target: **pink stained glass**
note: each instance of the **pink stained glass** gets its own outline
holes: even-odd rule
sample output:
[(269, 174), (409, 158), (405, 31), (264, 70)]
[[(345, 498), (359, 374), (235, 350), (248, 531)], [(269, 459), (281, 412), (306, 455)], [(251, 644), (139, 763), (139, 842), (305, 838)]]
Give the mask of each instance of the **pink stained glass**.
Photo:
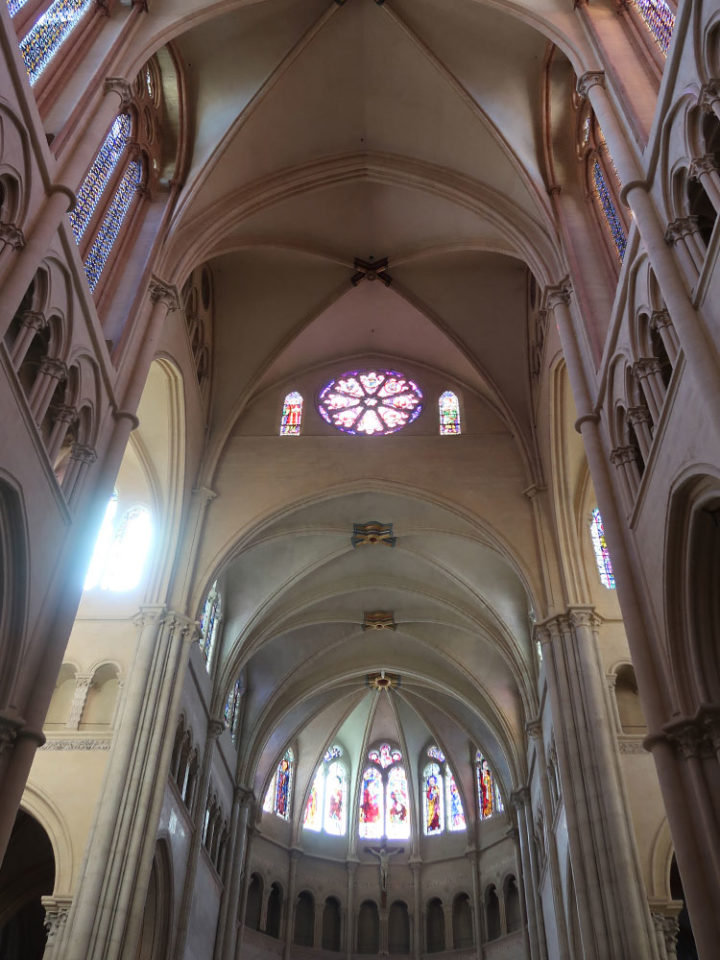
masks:
[(408, 792), (406, 776), (404, 770), (401, 766), (395, 766), (389, 771), (386, 788), (387, 798), (386, 823), (386, 836), (390, 839), (403, 839), (409, 837), (410, 832)]
[(297, 391), (293, 391), (286, 396), (283, 405), (281, 418), (280, 433), (281, 436), (300, 436), (302, 422), (303, 402), (303, 398)]
[(326, 421), (343, 432), (355, 435), (380, 436), (396, 432), (414, 421), (422, 411), (422, 392), (415, 382), (397, 371), (351, 371), (333, 380), (322, 390), (318, 399), (318, 410)]
[(391, 748), (389, 744), (383, 742), (380, 747), (369, 751), (368, 756), (369, 760), (380, 765), (384, 769), (402, 760), (402, 755), (400, 751), (394, 748)]
[(495, 812), (495, 796), (494, 779), (487, 760), (478, 752), (476, 767), (478, 787), (478, 796), (481, 819), (489, 819)]
[(359, 815), (359, 832), (360, 836), (368, 839), (379, 838), (383, 835), (383, 822), (384, 804), (382, 776), (376, 768), (370, 767), (365, 770), (362, 780)]
[(448, 768), (446, 771), (446, 794), (447, 826), (449, 831), (459, 831), (466, 829), (466, 822), (461, 798), (454, 777)]

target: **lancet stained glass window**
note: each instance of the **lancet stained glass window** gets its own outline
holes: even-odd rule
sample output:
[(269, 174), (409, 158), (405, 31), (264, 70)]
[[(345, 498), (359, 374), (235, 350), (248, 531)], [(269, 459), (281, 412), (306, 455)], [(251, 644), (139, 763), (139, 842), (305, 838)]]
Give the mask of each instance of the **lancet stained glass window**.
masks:
[(64, 42), (93, 5), (94, 0), (56, 0), (38, 20), (20, 43), (20, 48), (31, 85), (34, 85)]
[(141, 581), (152, 540), (152, 524), (150, 512), (145, 506), (136, 505), (126, 510), (118, 520), (118, 495), (115, 491), (107, 506), (83, 588), (87, 590), (97, 587), (114, 592), (125, 592), (135, 589)]
[(390, 839), (404, 839), (410, 836), (409, 807), (407, 780), (403, 766), (394, 766), (388, 771), (386, 790), (386, 836)]
[(7, 0), (7, 5), (8, 11), (11, 17), (14, 17), (20, 9), (24, 7), (27, 0)]
[(431, 763), (426, 766), (423, 772), (424, 810), (424, 831), (426, 835), (439, 834), (443, 832), (443, 817), (442, 776), (440, 766), (436, 763)]
[(441, 394), (438, 402), (439, 408), (439, 429), (441, 435), (459, 435), (461, 432), (460, 411), (458, 397), (451, 391), (446, 391)]
[(615, 578), (604, 530), (604, 526), (599, 509), (594, 508), (591, 515), (590, 532), (598, 570), (601, 582), (608, 589), (615, 589)]
[(289, 819), (290, 813), (292, 782), (294, 771), (294, 755), (292, 749), (288, 748), (280, 761), (268, 788), (263, 805), (263, 812), (272, 812), (283, 819)]
[(488, 762), (479, 750), (476, 756), (476, 769), (479, 809), (481, 820), (488, 819), (494, 815), (503, 811), (504, 807), (499, 789)]
[(379, 764), (384, 770), (393, 764), (402, 761), (402, 755), (400, 751), (392, 747), (387, 743), (383, 743), (377, 748), (370, 750), (368, 754), (368, 758), (371, 762)]
[(415, 382), (397, 371), (350, 371), (333, 380), (323, 388), (318, 399), (318, 408), (321, 415), (327, 422), (341, 431), (352, 435), (377, 436), (387, 435), (398, 431), (414, 421), (422, 411), (422, 392)]
[(447, 829), (452, 832), (463, 830), (467, 827), (461, 798), (453, 775), (450, 769), (446, 768), (446, 807)]
[(217, 637), (222, 607), (221, 596), (216, 580), (212, 586), (206, 599), (200, 621), (200, 636), (198, 641), (206, 663), (206, 667), (209, 673), (213, 653)]
[(382, 775), (376, 767), (369, 767), (363, 773), (361, 789), (359, 817), (359, 833), (361, 837), (371, 839), (379, 838), (383, 835), (384, 819), (384, 801)]
[(594, 160), (592, 167), (592, 173), (595, 195), (600, 207), (620, 261), (624, 259), (627, 241), (623, 224), (617, 212), (603, 172), (598, 160)]
[(280, 436), (300, 436), (301, 431), (303, 407), (303, 399), (300, 393), (293, 391), (286, 396), (283, 405), (280, 428)]
[(238, 728), (241, 702), (243, 691), (242, 679), (238, 677), (227, 698), (224, 712), (224, 716), (226, 727), (230, 729), (233, 740), (236, 738)]
[(124, 151), (131, 133), (131, 117), (123, 113), (116, 118), (78, 192), (75, 207), (69, 214), (75, 242), (79, 244), (97, 205), (107, 187), (111, 175)]
[(403, 765), (401, 751), (387, 743), (381, 743), (368, 751), (368, 763), (362, 775), (359, 803), (358, 829), (360, 837), (371, 839), (386, 837), (390, 839), (402, 839), (410, 836), (409, 798), (406, 774)]
[(462, 802), (455, 780), (443, 752), (436, 744), (427, 747), (426, 754), (430, 761), (423, 770), (421, 786), (424, 818), (423, 825), (424, 833), (429, 836), (442, 834), (444, 830), (457, 831), (465, 829), (466, 824)]
[(140, 161), (134, 160), (129, 165), (119, 184), (87, 257), (84, 267), (91, 291), (95, 289), (138, 189), (142, 182), (143, 169)]
[(334, 745), (326, 751), (322, 763), (315, 774), (306, 805), (303, 821), (303, 828), (316, 832), (323, 830), (328, 834), (340, 836), (345, 834), (347, 821), (346, 805), (347, 781), (347, 773), (345, 765), (341, 760), (342, 750), (338, 745)]
[(662, 0), (632, 0), (634, 7), (638, 10), (651, 34), (662, 51), (666, 54), (671, 40), (676, 18), (668, 5)]

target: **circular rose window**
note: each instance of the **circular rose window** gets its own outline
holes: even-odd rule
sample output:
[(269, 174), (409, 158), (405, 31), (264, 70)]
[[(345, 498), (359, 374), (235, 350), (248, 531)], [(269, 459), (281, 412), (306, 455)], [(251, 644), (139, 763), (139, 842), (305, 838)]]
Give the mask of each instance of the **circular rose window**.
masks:
[(396, 432), (415, 420), (422, 411), (422, 392), (415, 382), (396, 371), (373, 370), (348, 372), (333, 380), (321, 391), (318, 401), (319, 412), (327, 422), (343, 432), (362, 435), (386, 435)]

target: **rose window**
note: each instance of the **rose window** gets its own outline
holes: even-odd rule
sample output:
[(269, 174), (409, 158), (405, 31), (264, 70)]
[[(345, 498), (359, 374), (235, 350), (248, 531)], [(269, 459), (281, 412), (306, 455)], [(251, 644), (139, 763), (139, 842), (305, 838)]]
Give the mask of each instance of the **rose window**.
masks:
[(378, 371), (348, 372), (333, 380), (321, 391), (318, 401), (319, 412), (327, 422), (343, 432), (356, 435), (386, 435), (396, 432), (415, 420), (422, 411), (422, 392), (415, 382), (396, 371)]

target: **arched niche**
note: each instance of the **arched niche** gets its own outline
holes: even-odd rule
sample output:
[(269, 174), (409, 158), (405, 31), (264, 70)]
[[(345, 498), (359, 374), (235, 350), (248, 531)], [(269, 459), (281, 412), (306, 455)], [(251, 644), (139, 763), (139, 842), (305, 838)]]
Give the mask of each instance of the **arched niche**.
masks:
[(629, 735), (644, 735), (647, 731), (647, 726), (638, 691), (634, 670), (630, 664), (623, 664), (616, 669), (615, 695), (622, 732)]
[(44, 726), (49, 728), (66, 726), (70, 718), (71, 708), (75, 692), (77, 671), (74, 665), (66, 662), (62, 664), (48, 710)]
[(469, 896), (465, 893), (458, 893), (453, 900), (452, 915), (453, 943), (453, 949), (466, 949), (474, 946), (474, 935), (471, 904)]
[(362, 954), (377, 954), (379, 950), (379, 916), (377, 904), (373, 901), (367, 900), (360, 904), (357, 921), (357, 953)]
[(443, 952), (445, 949), (445, 930), (444, 915), (442, 903), (439, 898), (433, 898), (427, 902), (426, 913), (426, 949), (428, 953)]
[(339, 900), (334, 897), (328, 897), (325, 902), (323, 909), (322, 926), (322, 950), (341, 951), (341, 906)]
[(109, 729), (112, 725), (115, 713), (119, 688), (118, 667), (113, 663), (103, 663), (95, 671), (90, 688), (88, 692), (79, 727), (82, 730), (100, 730)]
[(48, 835), (38, 821), (28, 813), (20, 809), (17, 815), (4, 860), (0, 869), (0, 956), (9, 960), (42, 960), (46, 946), (45, 913), (40, 899), (51, 894), (55, 881), (55, 862), (52, 844)]
[(315, 903), (312, 894), (308, 891), (301, 891), (298, 896), (295, 908), (293, 943), (301, 946), (312, 947), (314, 943)]
[(507, 933), (511, 933), (520, 929), (522, 925), (522, 918), (519, 892), (517, 882), (514, 876), (510, 875), (505, 880), (503, 886), (506, 925)]
[(407, 905), (404, 901), (398, 900), (392, 903), (388, 915), (388, 952), (392, 955), (407, 955), (410, 951), (410, 919)]
[(252, 873), (248, 888), (244, 921), (246, 926), (254, 930), (259, 930), (261, 917), (264, 886), (262, 877), (256, 873)]
[(169, 844), (163, 839), (158, 839), (156, 847), (142, 922), (140, 940), (136, 960), (167, 960), (172, 924), (172, 873)]

